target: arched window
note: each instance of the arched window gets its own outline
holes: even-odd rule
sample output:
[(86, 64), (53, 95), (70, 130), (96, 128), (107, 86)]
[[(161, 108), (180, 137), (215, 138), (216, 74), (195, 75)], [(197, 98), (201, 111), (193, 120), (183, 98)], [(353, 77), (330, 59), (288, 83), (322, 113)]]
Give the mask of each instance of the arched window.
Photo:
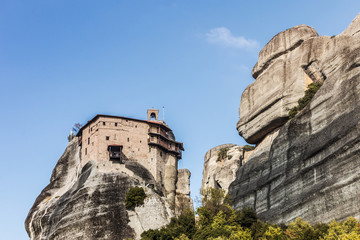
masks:
[(156, 115), (153, 111), (150, 115), (150, 120), (156, 120)]

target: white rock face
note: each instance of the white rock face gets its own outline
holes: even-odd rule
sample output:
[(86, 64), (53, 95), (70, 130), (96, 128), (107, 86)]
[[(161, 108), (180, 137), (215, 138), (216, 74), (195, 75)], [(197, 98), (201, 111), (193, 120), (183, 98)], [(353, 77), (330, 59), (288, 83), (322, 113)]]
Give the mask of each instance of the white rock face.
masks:
[(358, 14), (351, 23), (348, 27), (348, 28), (344, 30), (341, 34), (342, 35), (355, 36), (359, 36), (360, 34), (360, 14)]
[(176, 193), (175, 203), (176, 207), (175, 208), (175, 212), (176, 216), (178, 216), (184, 211), (189, 210), (193, 210), (193, 202), (190, 196), (190, 180), (191, 174), (189, 170), (187, 169), (179, 169), (177, 174)]
[(144, 202), (144, 205), (137, 207), (135, 207), (134, 211), (128, 211), (129, 218), (130, 222), (129, 221), (129, 226), (134, 229), (135, 233), (135, 239), (140, 239), (141, 232), (151, 229), (157, 229), (162, 227), (168, 224), (170, 218), (175, 216), (169, 205), (165, 200), (160, 197), (150, 189), (146, 192), (147, 196)]
[[(242, 146), (231, 144), (224, 144), (211, 149), (205, 154), (204, 163), (203, 177), (202, 184), (202, 189), (211, 188), (221, 188), (227, 192), (229, 186), (231, 182), (233, 182), (236, 176), (236, 173), (243, 159), (244, 150)], [(222, 159), (219, 159), (219, 152), (222, 149), (227, 149), (226, 157)]]
[[(31, 239), (128, 239), (139, 239), (141, 234), (144, 230), (160, 228), (170, 222), (171, 217), (175, 216), (175, 208), (174, 203), (168, 200), (162, 193), (163, 189), (154, 179), (149, 170), (139, 163), (134, 161), (129, 161), (119, 166), (114, 164), (114, 169), (108, 172), (100, 171), (94, 162), (90, 161), (81, 169), (80, 150), (77, 138), (74, 138), (67, 147), (53, 171), (49, 185), (43, 190), (36, 200), (25, 221), (25, 227)], [(124, 203), (126, 194), (130, 188), (136, 186), (140, 186), (145, 190), (147, 197), (143, 206), (136, 207), (134, 211), (127, 210)], [(185, 185), (183, 191), (187, 190)]]
[[(316, 63), (310, 61), (309, 54), (305, 54), (302, 47), (306, 41), (310, 41), (318, 36), (317, 32), (311, 27), (304, 25), (299, 25), (278, 34), (270, 40), (260, 52), (258, 61), (253, 70), (253, 76), (257, 79), (245, 89), (242, 95), (239, 111), (240, 118), (237, 124), (237, 128), (240, 135), (249, 143), (255, 144), (261, 141), (263, 137), (275, 129), (283, 125), (288, 119), (288, 113), (291, 108), (297, 105), (297, 101), (303, 96), (307, 85), (314, 80), (323, 80), (322, 73), (318, 71)], [(310, 45), (309, 48), (306, 53), (312, 50)]]
[[(298, 47), (274, 60), (257, 78), (246, 90), (245, 97), (240, 106), (240, 116), (245, 112), (253, 116), (240, 124), (239, 128), (242, 134), (253, 141), (258, 143), (254, 151), (245, 156), (246, 163), (239, 168), (235, 179), (229, 187), (229, 193), (232, 198), (234, 208), (239, 209), (249, 206), (255, 209), (262, 220), (278, 223), (287, 223), (299, 217), (312, 223), (335, 220), (342, 221), (351, 216), (360, 218), (360, 207), (358, 203), (360, 194), (360, 77), (360, 35), (357, 30), (360, 26), (359, 16), (357, 16), (347, 29), (340, 35), (332, 37), (314, 37), (304, 40)], [(285, 105), (274, 103), (269, 105), (257, 114), (261, 101), (266, 105), (268, 101), (272, 102), (274, 98), (269, 97), (261, 99), (255, 99), (263, 94), (268, 97), (264, 91), (265, 87), (256, 82), (260, 79), (275, 96), (280, 90), (273, 91), (268, 77), (284, 79), (283, 83), (287, 84), (285, 78), (297, 85), (301, 74), (300, 69), (313, 81), (323, 81), (323, 85), (314, 96), (309, 104), (292, 119), (284, 124), (273, 126), (273, 121), (281, 116), (281, 113), (286, 111)], [(278, 97), (280, 103), (284, 98), (294, 97), (293, 92), (289, 92), (282, 98)], [(284, 63), (284, 70), (277, 66), (280, 60)]]

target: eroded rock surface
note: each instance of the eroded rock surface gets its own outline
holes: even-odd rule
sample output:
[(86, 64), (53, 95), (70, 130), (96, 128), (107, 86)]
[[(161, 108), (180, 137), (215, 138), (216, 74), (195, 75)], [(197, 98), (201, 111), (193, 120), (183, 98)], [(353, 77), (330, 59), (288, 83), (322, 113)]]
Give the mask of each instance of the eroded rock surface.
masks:
[(175, 206), (176, 211), (176, 215), (178, 216), (184, 211), (189, 210), (193, 210), (193, 202), (190, 196), (190, 180), (191, 174), (189, 170), (187, 169), (179, 169), (177, 174), (176, 193), (175, 203), (176, 207)]
[[(78, 139), (74, 138), (69, 144), (53, 171), (49, 185), (43, 190), (36, 200), (26, 219), (25, 226), (30, 239), (100, 239), (138, 239), (144, 230), (159, 228), (169, 223), (171, 217), (175, 216), (174, 207), (163, 194), (164, 190), (154, 179), (151, 173), (139, 163), (130, 161), (115, 167), (113, 172), (100, 172), (95, 163), (91, 161), (81, 168)], [(127, 191), (134, 186), (143, 186), (147, 196), (144, 205), (137, 207), (132, 211), (126, 209), (124, 202)]]
[[(204, 159), (204, 164), (202, 184), (201, 189), (212, 188), (221, 188), (227, 192), (229, 186), (231, 182), (233, 182), (236, 176), (236, 173), (243, 160), (244, 152), (243, 147), (233, 144), (224, 144), (213, 148), (206, 153)], [(222, 149), (226, 149), (226, 157), (219, 159), (219, 152)]]
[(317, 65), (317, 59), (309, 56), (314, 47), (304, 42), (310, 42), (318, 36), (317, 32), (311, 27), (304, 25), (299, 25), (278, 34), (272, 39), (266, 45), (259, 53), (259, 59), (253, 70), (253, 76), (257, 79), (245, 89), (242, 95), (239, 111), (240, 118), (237, 124), (237, 128), (240, 135), (249, 143), (255, 144), (261, 141), (263, 137), (275, 129), (283, 125), (288, 119), (288, 111), (297, 104), (298, 99), (302, 97), (307, 85), (313, 81), (323, 80), (324, 75), (319, 69)]
[[(236, 180), (229, 186), (229, 193), (232, 197), (234, 207), (238, 209), (248, 206), (255, 208), (260, 217), (266, 221), (287, 223), (301, 217), (310, 222), (327, 222), (333, 219), (343, 220), (350, 216), (360, 218), (360, 208), (359, 204), (360, 196), (360, 36), (355, 29), (360, 29), (359, 15), (357, 16), (348, 29), (336, 37), (313, 37), (303, 41), (298, 47), (274, 62), (262, 73), (258, 76), (255, 82), (247, 88), (244, 101), (248, 101), (245, 111), (249, 114), (259, 111), (257, 106), (261, 105), (255, 98), (259, 87), (261, 91), (268, 87), (271, 92), (270, 84), (276, 76), (289, 79), (296, 85), (301, 70), (313, 80), (321, 79), (325, 82), (308, 105), (290, 121), (284, 122), (274, 130), (270, 127), (264, 132), (265, 126), (272, 126), (274, 118), (264, 116), (273, 114), (270, 110), (274, 107), (275, 114), (287, 111), (283, 103), (279, 105), (275, 104), (256, 115), (251, 115), (246, 124), (241, 126), (244, 132), (249, 131), (255, 132), (264, 131), (261, 135), (266, 135), (271, 138), (261, 136), (255, 140), (262, 139), (252, 154), (248, 156), (248, 160), (237, 172)], [(275, 66), (282, 63), (285, 69), (294, 69), (294, 71), (282, 71)], [(257, 121), (258, 130), (250, 130), (256, 126), (251, 121)], [(261, 78), (265, 86), (256, 83)], [(240, 116), (244, 106), (242, 101)], [(290, 91), (287, 96), (294, 97)], [(284, 101), (284, 96), (277, 99)], [(263, 101), (276, 98), (267, 98)], [(307, 71), (313, 71), (310, 75)]]

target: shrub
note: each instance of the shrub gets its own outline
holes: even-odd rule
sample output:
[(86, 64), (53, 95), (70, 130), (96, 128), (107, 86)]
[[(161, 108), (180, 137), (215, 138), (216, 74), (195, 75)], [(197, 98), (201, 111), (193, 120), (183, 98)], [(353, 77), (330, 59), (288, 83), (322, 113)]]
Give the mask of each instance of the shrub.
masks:
[(255, 146), (247, 145), (245, 145), (244, 148), (245, 151), (251, 151), (255, 149)]
[(125, 205), (126, 209), (130, 209), (132, 210), (137, 206), (139, 206), (143, 204), (146, 197), (146, 195), (143, 188), (135, 186), (135, 187), (130, 188), (130, 189), (127, 193), (125, 199)]
[(227, 148), (221, 148), (218, 153), (218, 157), (217, 161), (220, 161), (226, 158), (227, 157), (227, 153), (229, 149), (230, 148), (225, 147)]
[(289, 119), (291, 119), (309, 103), (318, 90), (322, 85), (322, 83), (318, 82), (314, 82), (308, 85), (308, 88), (305, 92), (305, 93), (304, 97), (300, 98), (298, 101), (298, 106), (293, 107), (289, 112)]

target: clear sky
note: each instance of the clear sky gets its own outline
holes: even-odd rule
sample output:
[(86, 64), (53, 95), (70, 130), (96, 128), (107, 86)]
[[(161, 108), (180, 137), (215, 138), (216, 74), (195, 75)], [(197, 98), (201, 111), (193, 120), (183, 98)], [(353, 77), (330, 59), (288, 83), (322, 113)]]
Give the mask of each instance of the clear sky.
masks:
[(238, 119), (238, 109), (242, 92), (253, 80), (250, 73), (257, 60), (259, 50), (277, 33), (299, 24), (306, 24), (313, 27), (322, 35), (335, 35), (341, 33), (360, 11), (360, 0), (276, 1), (205, 0), (201, 1), (171, 0), (132, 0), (122, 1), (66, 0), (8, 1), (0, 0), (0, 105), (1, 109), (0, 168), (0, 239), (28, 239), (24, 226), (26, 216), (37, 196), (48, 183), (53, 168), (67, 145), (67, 135), (75, 122), (84, 123), (98, 113), (145, 119), (147, 109), (153, 107), (161, 109), (165, 106), (165, 121), (174, 130), (177, 140), (184, 142), (185, 151), (179, 164), (179, 168), (188, 168), (192, 172), (191, 183), (192, 196), (197, 196), (201, 185), (203, 158), (208, 149), (224, 143), (246, 144), (237, 133), (235, 126)]

